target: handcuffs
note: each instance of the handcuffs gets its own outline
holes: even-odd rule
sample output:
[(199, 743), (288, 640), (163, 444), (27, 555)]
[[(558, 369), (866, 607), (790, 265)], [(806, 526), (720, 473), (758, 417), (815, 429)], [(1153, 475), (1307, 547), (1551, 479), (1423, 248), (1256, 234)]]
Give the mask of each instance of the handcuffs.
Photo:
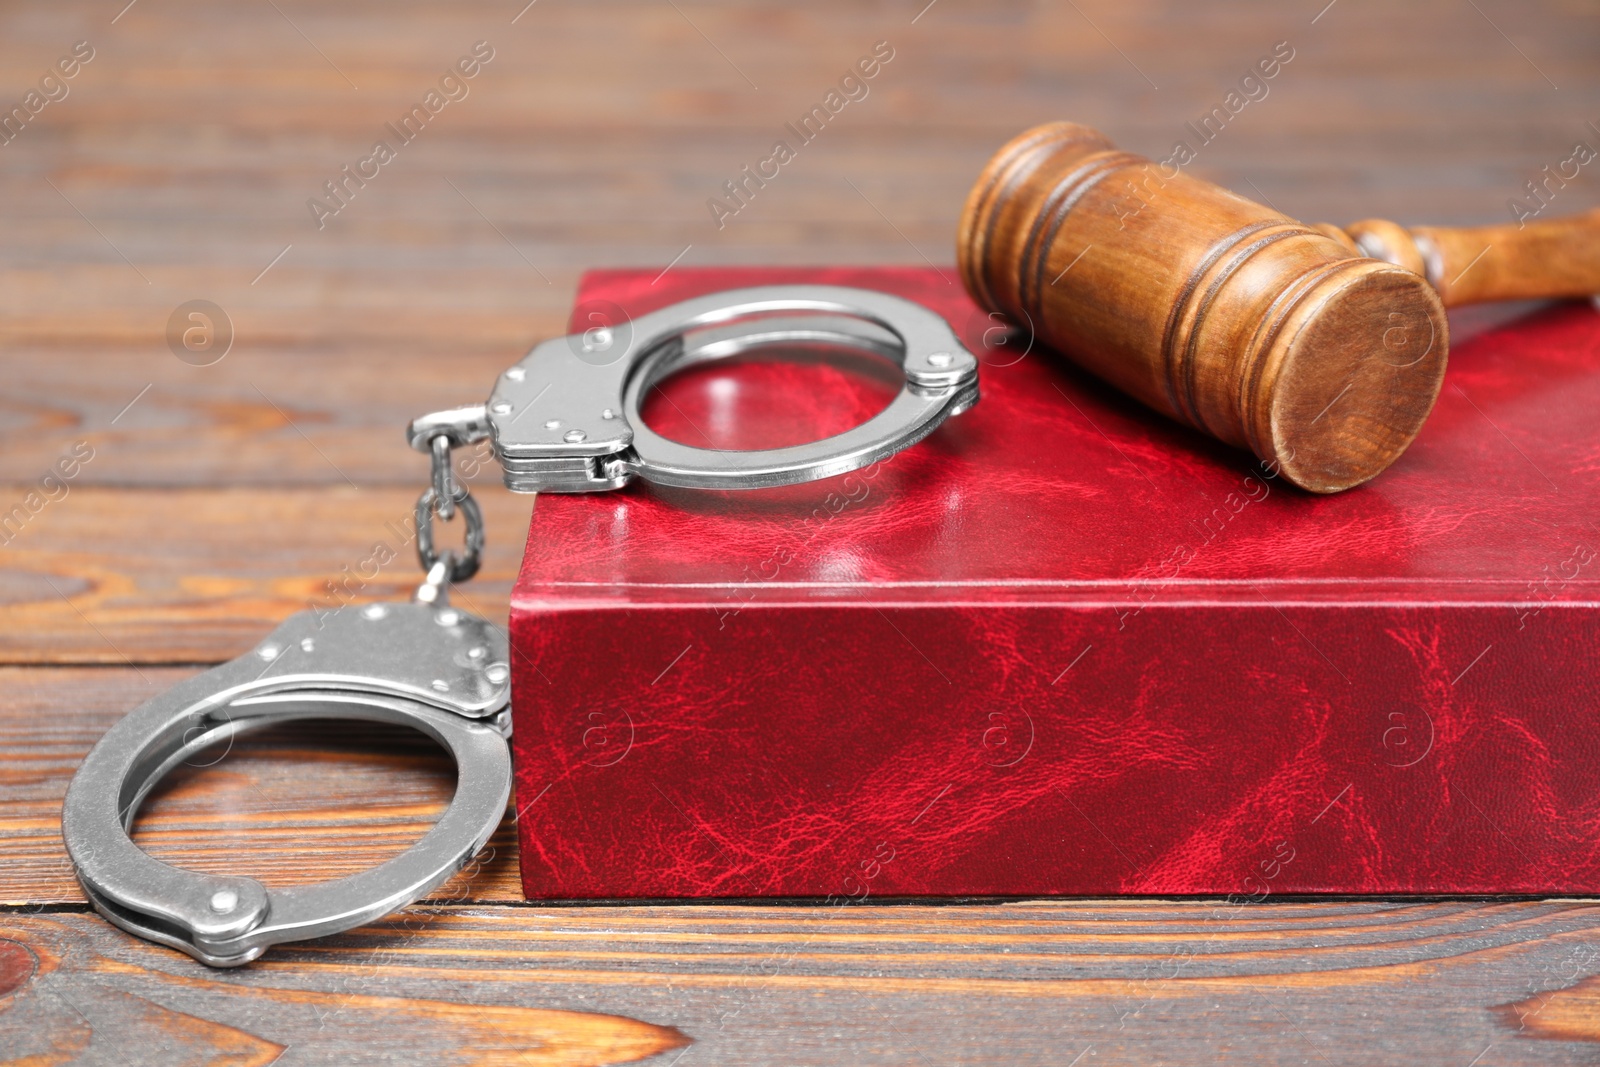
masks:
[[(636, 477), (660, 485), (716, 489), (765, 488), (825, 478), (867, 466), (912, 444), (978, 400), (977, 362), (940, 315), (910, 301), (875, 291), (810, 285), (761, 287), (716, 293), (542, 343), (501, 375), (487, 403), (425, 415), (409, 426), (408, 443), (432, 457), (432, 479), (416, 504), (416, 546), (426, 577), (411, 601), (294, 614), (245, 655), (196, 675), (141, 705), (112, 727), (87, 755), (67, 790), (61, 819), (65, 844), (86, 897), (101, 915), (130, 933), (178, 949), (215, 968), (247, 964), (272, 945), (347, 930), (415, 902), (467, 864), (499, 826), (511, 792), (510, 647), (505, 629), (449, 605), (447, 589), (477, 571), (484, 539), (481, 510), (453, 471), (452, 449), (488, 439), (512, 491), (572, 493), (618, 489)], [(159, 861), (133, 843), (128, 833), (142, 801), (167, 773), (213, 744), (274, 723), (311, 718), (389, 722), (419, 729), (448, 749), (458, 767), (456, 794), (440, 819), (406, 852), (362, 873), (309, 886), (271, 891), (251, 877), (190, 872)], [(811, 443), (767, 450), (721, 451), (676, 443), (647, 428), (639, 409), (652, 387), (678, 369), (780, 343), (830, 346), (877, 353), (903, 368), (904, 387), (882, 412), (852, 430)], [(447, 522), (460, 512), (465, 525), (463, 550), (438, 552), (433, 535), (433, 516)]]

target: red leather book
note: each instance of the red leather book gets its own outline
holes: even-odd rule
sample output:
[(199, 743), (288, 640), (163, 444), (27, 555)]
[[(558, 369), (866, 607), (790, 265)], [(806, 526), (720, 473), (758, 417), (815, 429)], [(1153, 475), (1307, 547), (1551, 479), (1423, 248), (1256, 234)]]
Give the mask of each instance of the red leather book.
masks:
[[(901, 455), (853, 475), (787, 489), (734, 493), (649, 488), (538, 499), (512, 608), (518, 817), (528, 898), (871, 897), (1072, 894), (1579, 894), (1600, 892), (1600, 528), (1600, 317), (1590, 305), (1556, 306), (1458, 346), (1436, 411), (1407, 455), (1367, 487), (1327, 498), (1296, 491), (1252, 459), (1149, 412), (1020, 338), (1006, 344), (947, 269), (679, 269), (586, 275), (572, 325), (586, 328), (595, 309), (634, 315), (711, 290), (788, 281), (877, 287), (942, 312), (982, 357), (982, 402)], [(690, 443), (758, 448), (836, 432), (871, 415), (897, 386), (840, 366), (753, 363), (699, 368), (669, 381), (646, 413), (655, 428)]]

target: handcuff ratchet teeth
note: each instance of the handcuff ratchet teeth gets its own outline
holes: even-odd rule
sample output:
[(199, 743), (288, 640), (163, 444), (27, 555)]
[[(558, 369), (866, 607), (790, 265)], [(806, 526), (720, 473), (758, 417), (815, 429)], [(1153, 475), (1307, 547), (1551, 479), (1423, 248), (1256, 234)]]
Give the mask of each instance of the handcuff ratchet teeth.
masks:
[[(211, 967), (241, 966), (275, 944), (348, 930), (412, 903), (466, 865), (499, 826), (510, 794), (510, 647), (505, 629), (449, 605), (447, 590), (477, 571), (484, 537), (481, 511), (453, 472), (452, 449), (488, 439), (513, 491), (577, 493), (617, 489), (636, 477), (661, 485), (721, 489), (766, 488), (828, 477), (864, 467), (911, 445), (977, 401), (977, 362), (941, 317), (910, 301), (873, 291), (831, 286), (768, 286), (697, 297), (635, 319), (544, 342), (500, 377), (487, 403), (435, 413), (413, 421), (407, 440), (432, 458), (432, 476), (416, 507), (417, 551), (427, 577), (410, 603), (381, 603), (291, 615), (250, 652), (181, 682), (132, 711), (105, 734), (82, 762), (63, 801), (63, 838), (87, 898), (103, 916), (132, 934), (182, 950)], [(208, 747), (260, 727), (298, 719), (344, 719), (394, 723), (421, 730), (449, 750), (458, 768), (456, 795), (438, 822), (409, 850), (369, 870), (336, 881), (272, 891), (248, 876), (199, 874), (166, 864), (137, 847), (128, 835), (140, 805), (165, 775)], [(752, 452), (687, 447), (653, 432), (639, 414), (651, 387), (679, 368), (785, 342), (865, 350), (899, 364), (905, 385), (881, 413), (850, 431), (804, 445)], [(467, 526), (462, 550), (437, 551), (432, 521), (458, 515)]]

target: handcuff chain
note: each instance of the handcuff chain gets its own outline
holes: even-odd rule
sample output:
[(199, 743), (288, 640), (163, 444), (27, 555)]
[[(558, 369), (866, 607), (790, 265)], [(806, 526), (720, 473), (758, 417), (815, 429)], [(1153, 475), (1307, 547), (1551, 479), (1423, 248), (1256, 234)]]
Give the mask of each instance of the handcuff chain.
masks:
[[(430, 483), (417, 500), (414, 514), (418, 557), (426, 577), (414, 596), (419, 602), (445, 604), (448, 584), (469, 580), (479, 570), (485, 534), (482, 512), (467, 486), (458, 480), (453, 469), (452, 451), (456, 447), (487, 436), (482, 405), (429, 415), (413, 423), (409, 435), (413, 446), (428, 453), (431, 461)], [(453, 521), (458, 507), (466, 523), (462, 550), (438, 551), (435, 546), (433, 522), (435, 514), (443, 522)]]

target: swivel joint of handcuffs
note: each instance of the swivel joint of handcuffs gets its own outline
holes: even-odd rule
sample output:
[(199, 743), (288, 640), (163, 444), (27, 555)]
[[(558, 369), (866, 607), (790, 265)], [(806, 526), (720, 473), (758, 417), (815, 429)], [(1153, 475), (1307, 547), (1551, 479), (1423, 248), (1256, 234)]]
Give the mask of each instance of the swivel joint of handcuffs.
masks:
[[(830, 477), (866, 466), (913, 444), (977, 401), (977, 363), (940, 316), (901, 298), (873, 291), (829, 286), (771, 286), (718, 293), (685, 301), (629, 321), (543, 342), (501, 375), (487, 403), (424, 415), (409, 426), (408, 442), (432, 458), (432, 478), (416, 506), (417, 551), (426, 576), (411, 601), (293, 614), (248, 653), (188, 679), (127, 714), (89, 752), (68, 789), (62, 817), (64, 841), (86, 896), (102, 916), (131, 933), (181, 950), (212, 967), (241, 966), (276, 944), (348, 930), (416, 901), (468, 863), (502, 821), (510, 791), (510, 649), (505, 629), (449, 605), (447, 590), (477, 572), (484, 540), (482, 511), (453, 473), (452, 449), (488, 440), (512, 491), (572, 493), (616, 490), (635, 478), (662, 485), (710, 489), (764, 488)], [(335, 881), (272, 892), (251, 877), (201, 874), (173, 867), (143, 852), (128, 835), (141, 802), (167, 773), (210, 745), (273, 723), (311, 718), (385, 721), (420, 729), (449, 750), (458, 767), (456, 795), (436, 824), (410, 849), (375, 868)], [(905, 383), (886, 409), (854, 429), (804, 445), (753, 451), (724, 451), (681, 445), (650, 430), (639, 414), (650, 389), (678, 369), (779, 344), (807, 344), (866, 350), (898, 363)], [(460, 513), (465, 527), (462, 550), (436, 550), (433, 517), (448, 522)]]

